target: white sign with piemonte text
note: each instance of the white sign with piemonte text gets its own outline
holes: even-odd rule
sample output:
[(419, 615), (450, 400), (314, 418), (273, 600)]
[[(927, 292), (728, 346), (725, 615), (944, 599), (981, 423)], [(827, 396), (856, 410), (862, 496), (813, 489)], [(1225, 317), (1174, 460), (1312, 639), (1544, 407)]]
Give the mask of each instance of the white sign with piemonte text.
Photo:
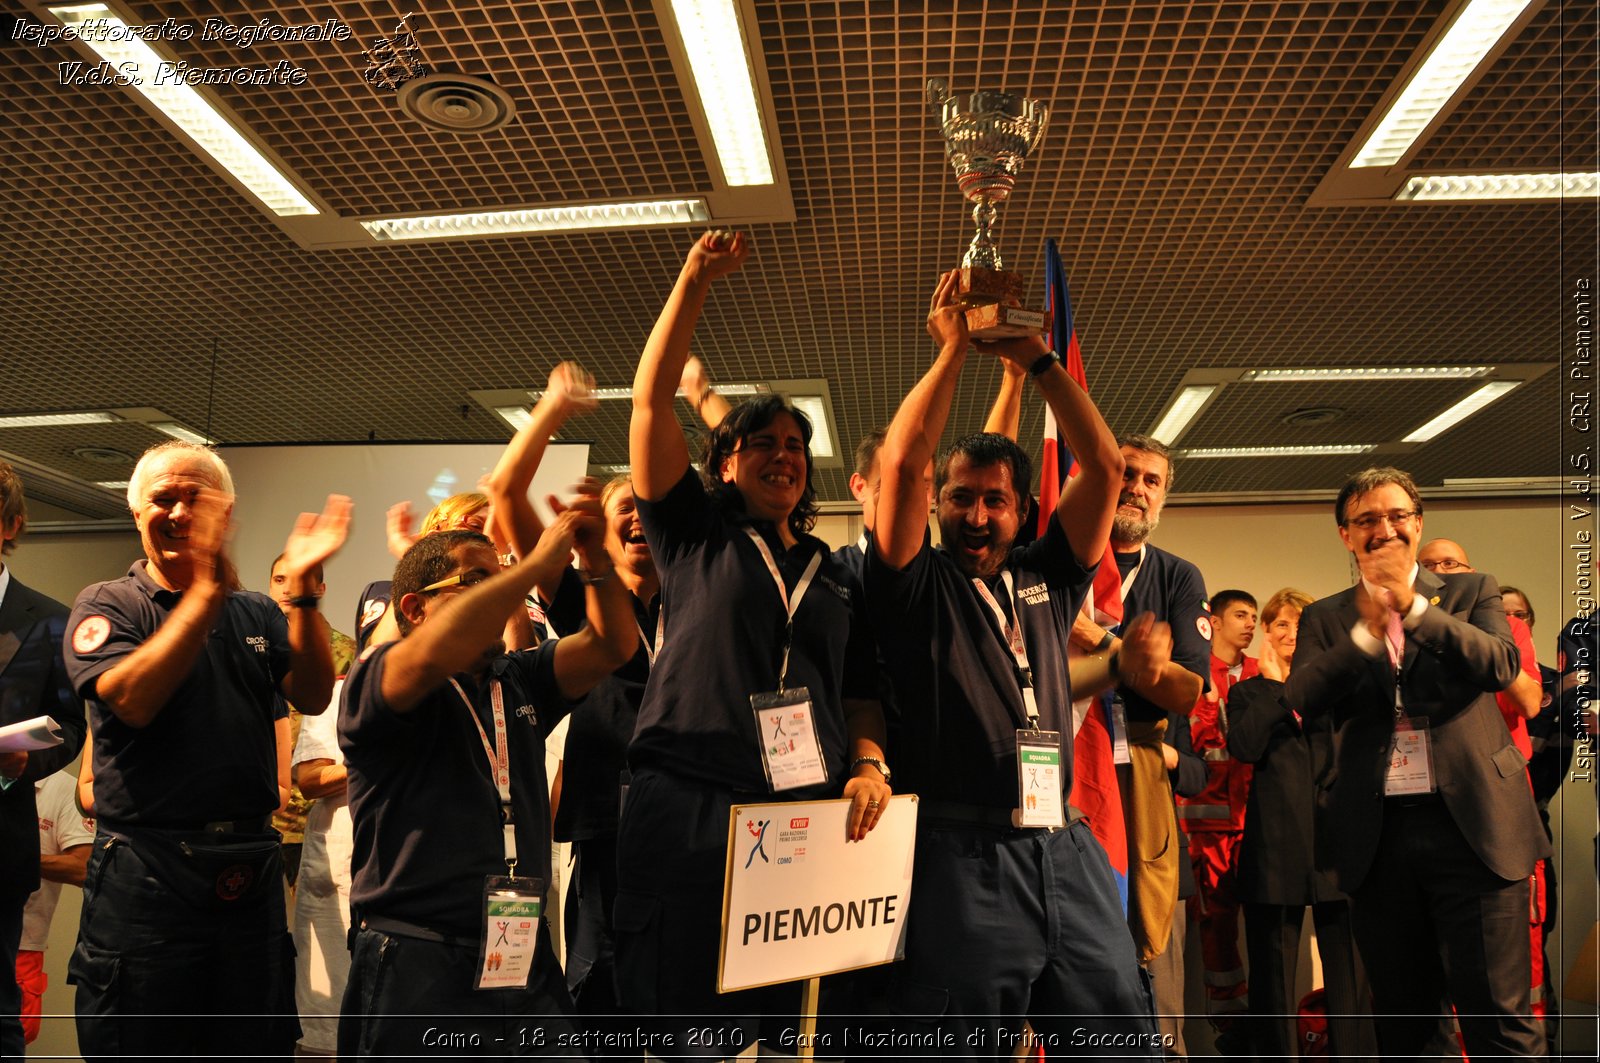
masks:
[(890, 798), (876, 827), (861, 841), (848, 841), (846, 831), (851, 804), (848, 800), (737, 805), (731, 810), (718, 987), (720, 993), (808, 978), (895, 961), (903, 956), (915, 847), (917, 800), (915, 794)]

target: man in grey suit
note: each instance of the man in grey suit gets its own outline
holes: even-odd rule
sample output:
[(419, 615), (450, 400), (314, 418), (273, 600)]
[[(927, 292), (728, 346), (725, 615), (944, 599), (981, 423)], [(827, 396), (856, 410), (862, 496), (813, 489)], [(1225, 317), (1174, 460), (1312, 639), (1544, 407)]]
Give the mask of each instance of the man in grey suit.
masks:
[[(8, 725), (48, 714), (61, 726), (64, 743), (48, 750), (0, 752), (0, 1058), (22, 1058), (25, 1043), (19, 1016), (21, 998), (14, 978), (24, 905), (39, 885), (39, 838), (34, 781), (54, 773), (73, 759), (85, 740), (84, 708), (73, 692), (64, 669), (62, 649), (67, 607), (22, 585), (6, 565), (0, 562), (0, 725)], [(10, 554), (26, 525), (26, 510), (21, 481), (9, 464), (0, 460), (0, 555)]]
[(1545, 1043), (1529, 1013), (1528, 875), (1549, 849), (1534, 806), (1523, 757), (1513, 743), (1493, 696), (1517, 677), (1519, 661), (1493, 576), (1477, 573), (1437, 575), (1416, 565), (1424, 505), (1410, 476), (1394, 468), (1374, 468), (1353, 477), (1340, 492), (1335, 509), (1340, 536), (1361, 570), (1360, 584), (1308, 606), (1301, 620), (1298, 651), (1283, 701), (1312, 717), (1330, 713), (1335, 731), (1334, 770), (1324, 782), (1328, 837), (1318, 840), (1342, 890), (1351, 896), (1355, 937), (1372, 984), (1379, 1049), (1384, 1058), (1427, 1054), (1440, 1017), (1453, 1004), (1470, 1058), (1544, 1056)]

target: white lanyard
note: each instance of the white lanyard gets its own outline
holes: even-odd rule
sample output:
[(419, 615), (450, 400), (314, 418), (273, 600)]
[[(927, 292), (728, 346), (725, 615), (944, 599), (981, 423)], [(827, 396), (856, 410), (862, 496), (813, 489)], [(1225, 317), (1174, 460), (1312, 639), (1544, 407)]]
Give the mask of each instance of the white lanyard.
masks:
[(792, 597), (786, 589), (783, 579), (770, 548), (755, 530), (747, 526), (743, 529), (758, 549), (766, 566), (776, 585), (778, 593), (786, 608), (786, 625), (782, 661), (777, 689), (784, 690), (793, 634), (793, 619), (821, 563), (823, 551), (819, 549), (812, 556), (796, 586)]
[[(1122, 579), (1120, 591), (1120, 600), (1125, 606), (1130, 592), (1142, 568), (1146, 555), (1146, 545), (1142, 544), (1139, 551), (1139, 560)], [(1120, 622), (1115, 627), (1121, 628)]]
[(507, 734), (502, 689), (499, 679), (491, 681), (491, 704), (496, 741), (492, 748), (470, 699), (457, 681), (452, 677), (449, 681), (460, 697), (479, 734), (490, 765), (490, 770), (500, 799), (504, 846), (504, 857), (513, 878), (517, 861), (514, 815), (511, 799)]
[(664, 605), (658, 609), (655, 637), (653, 643), (646, 633), (644, 628), (635, 616), (636, 627), (640, 635), (641, 642), (646, 653), (649, 665), (653, 668), (656, 659), (662, 647), (664, 638)]
[(1025, 705), (1029, 707), (1029, 726), (1036, 728), (1038, 724), (1038, 717), (1031, 694), (1032, 675), (1020, 621), (1020, 607), (1014, 597), (1012, 575), (1008, 569), (1001, 574), (1008, 598), (1012, 600), (1016, 621), (1008, 625), (1004, 610), (986, 585), (981, 579), (973, 578), (973, 584), (994, 615), (1000, 632), (1015, 660), (1018, 671), (1019, 683), (1024, 692)]

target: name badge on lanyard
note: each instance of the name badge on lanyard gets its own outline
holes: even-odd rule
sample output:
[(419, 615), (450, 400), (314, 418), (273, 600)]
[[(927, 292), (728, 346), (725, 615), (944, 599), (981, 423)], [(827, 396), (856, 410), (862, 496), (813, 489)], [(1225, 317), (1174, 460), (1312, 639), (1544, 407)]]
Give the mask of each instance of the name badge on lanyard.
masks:
[(1013, 815), (1013, 823), (1019, 827), (1059, 828), (1065, 824), (1065, 810), (1062, 795), (1064, 781), (1060, 732), (1031, 730), (1017, 731), (1017, 751), (1019, 786), (1019, 806)]
[(480, 950), (479, 970), (474, 988), (480, 990), (512, 988), (525, 988), (533, 971), (543, 907), (544, 882), (540, 879), (487, 876), (485, 882), (483, 915), (485, 929)]
[(777, 792), (828, 782), (828, 774), (816, 727), (813, 707), (807, 687), (789, 688), (786, 683), (788, 663), (792, 646), (794, 617), (820, 566), (823, 551), (815, 552), (791, 595), (786, 589), (771, 550), (756, 531), (746, 526), (745, 531), (754, 543), (773, 578), (786, 611), (784, 642), (777, 691), (750, 695), (750, 704), (755, 715), (758, 741), (765, 776), (771, 791)]
[(1401, 796), (1433, 793), (1437, 790), (1431, 764), (1429, 721), (1424, 717), (1397, 716), (1391, 741), (1385, 779), (1385, 796)]
[(525, 988), (534, 965), (545, 885), (542, 879), (516, 877), (517, 854), (514, 811), (510, 791), (509, 748), (502, 688), (498, 679), (491, 682), (491, 708), (496, 739), (492, 746), (469, 697), (453, 677), (450, 681), (479, 733), (499, 799), (504, 858), (508, 872), (505, 876), (486, 876), (484, 889), (483, 924), (479, 967), (474, 989)]
[(1012, 574), (1007, 570), (1001, 574), (1007, 595), (1012, 598), (1015, 620), (1008, 624), (1003, 609), (983, 580), (974, 578), (973, 583), (978, 593), (993, 613), (1002, 639), (1012, 656), (1027, 718), (1027, 727), (1016, 730), (1016, 744), (1019, 803), (1012, 816), (1015, 826), (1053, 828), (1064, 826), (1065, 820), (1062, 796), (1063, 776), (1060, 732), (1039, 730), (1039, 711), (1021, 623), (1021, 606), (1015, 601)]

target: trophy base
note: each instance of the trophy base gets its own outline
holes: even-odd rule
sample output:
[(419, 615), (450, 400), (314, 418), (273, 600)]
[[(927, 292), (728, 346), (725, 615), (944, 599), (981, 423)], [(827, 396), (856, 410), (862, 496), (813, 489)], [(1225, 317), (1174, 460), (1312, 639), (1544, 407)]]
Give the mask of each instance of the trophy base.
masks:
[(974, 340), (991, 340), (1040, 335), (1045, 331), (1045, 313), (1041, 310), (989, 303), (968, 308), (965, 313), (970, 337)]
[(1023, 297), (1024, 283), (1019, 275), (1010, 271), (991, 269), (979, 266), (965, 266), (958, 271), (957, 282), (957, 293), (965, 301), (974, 305), (986, 303), (1008, 303), (1019, 306)]
[(1009, 271), (970, 266), (959, 270), (957, 280), (958, 295), (967, 303), (966, 318), (970, 336), (976, 340), (991, 340), (1036, 335), (1045, 331), (1045, 313), (1020, 306), (1024, 287), (1021, 276)]

